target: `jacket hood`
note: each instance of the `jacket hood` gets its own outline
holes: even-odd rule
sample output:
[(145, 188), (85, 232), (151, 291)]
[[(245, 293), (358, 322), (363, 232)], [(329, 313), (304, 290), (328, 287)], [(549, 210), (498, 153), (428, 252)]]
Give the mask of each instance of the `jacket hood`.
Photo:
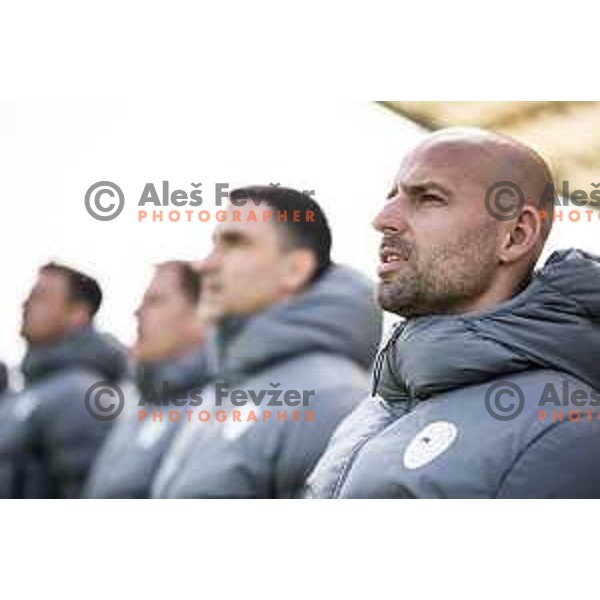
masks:
[(374, 297), (373, 285), (369, 280), (352, 269), (344, 266), (332, 265), (320, 278), (300, 294), (236, 325), (238, 330), (235, 336), (223, 337), (229, 328), (225, 326), (220, 332), (220, 342), (222, 358), (222, 373), (237, 376), (249, 375), (271, 364), (303, 354), (313, 352), (324, 352), (345, 356), (364, 368), (369, 369), (373, 362), (380, 339), (382, 318)]
[(600, 258), (576, 249), (554, 252), (525, 290), (510, 300), (486, 311), (461, 315), (420, 317), (399, 324), (379, 355), (373, 390), (388, 400), (412, 398), (423, 399), (435, 394), (461, 387), (482, 383), (499, 376), (534, 369), (551, 369), (569, 374), (600, 390)]
[(61, 341), (54, 344), (30, 347), (22, 363), (21, 369), (27, 383), (29, 384), (63, 370), (77, 368), (84, 368), (94, 370), (110, 381), (116, 381), (125, 375), (127, 364), (125, 351), (114, 338), (105, 334), (100, 334), (91, 326), (86, 326), (81, 328)]
[(167, 360), (148, 363), (140, 363), (135, 366), (135, 377), (137, 385), (140, 390), (149, 387), (161, 397), (164, 397), (163, 391), (166, 383), (166, 390), (174, 393), (191, 390), (205, 385), (214, 369), (214, 360), (211, 360), (209, 344), (204, 344), (178, 357)]

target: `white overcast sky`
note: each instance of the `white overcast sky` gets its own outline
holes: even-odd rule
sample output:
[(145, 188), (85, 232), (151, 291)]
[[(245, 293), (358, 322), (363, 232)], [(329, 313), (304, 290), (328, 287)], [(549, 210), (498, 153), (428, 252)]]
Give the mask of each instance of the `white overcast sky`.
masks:
[[(370, 102), (333, 103), (255, 102), (244, 97), (237, 101), (157, 104), (99, 103), (0, 103), (0, 158), (4, 167), (0, 183), (4, 212), (0, 225), (3, 252), (2, 293), (0, 299), (0, 358), (13, 365), (19, 361), (25, 348), (19, 336), (20, 306), (35, 277), (37, 267), (50, 260), (64, 262), (98, 277), (106, 296), (98, 318), (98, 325), (130, 344), (135, 330), (133, 314), (155, 263), (169, 259), (200, 259), (208, 251), (213, 223), (136, 223), (136, 205), (145, 184), (152, 181), (160, 191), (161, 181), (168, 180), (172, 189), (192, 190), (190, 183), (202, 182), (206, 208), (215, 213), (213, 187), (216, 182), (229, 182), (231, 186), (275, 182), (301, 189), (313, 189), (329, 217), (334, 237), (334, 260), (351, 264), (373, 278), (376, 264), (377, 237), (368, 225), (383, 200), (402, 156), (424, 134), (417, 126)], [(89, 186), (104, 179), (120, 185), (126, 198), (124, 211), (112, 222), (100, 222), (91, 218), (84, 208), (84, 195)], [(573, 245), (599, 252), (600, 244), (592, 236), (600, 222), (556, 226), (546, 254), (555, 248)]]

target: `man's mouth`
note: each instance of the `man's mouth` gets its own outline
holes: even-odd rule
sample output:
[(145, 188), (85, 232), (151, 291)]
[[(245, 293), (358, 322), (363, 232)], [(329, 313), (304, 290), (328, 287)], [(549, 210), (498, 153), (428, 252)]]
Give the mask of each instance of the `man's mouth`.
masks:
[(396, 271), (407, 262), (410, 256), (411, 252), (409, 248), (395, 248), (388, 246), (382, 246), (380, 250), (380, 263), (377, 270), (378, 276), (381, 277)]

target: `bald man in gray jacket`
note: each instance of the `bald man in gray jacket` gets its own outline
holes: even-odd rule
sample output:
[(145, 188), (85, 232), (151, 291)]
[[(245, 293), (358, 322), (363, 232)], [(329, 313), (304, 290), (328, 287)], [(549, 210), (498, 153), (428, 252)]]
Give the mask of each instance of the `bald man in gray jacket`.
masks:
[(308, 482), (305, 496), (323, 498), (546, 498), (600, 497), (600, 471), (596, 458), (600, 452), (600, 261), (597, 256), (573, 249), (554, 253), (539, 272), (533, 272), (552, 225), (553, 199), (545, 195), (553, 182), (548, 167), (534, 151), (510, 138), (478, 130), (448, 130), (431, 135), (404, 159), (386, 203), (373, 224), (382, 235), (379, 293), (380, 306), (405, 318), (382, 349), (377, 364), (373, 393), (339, 428)]

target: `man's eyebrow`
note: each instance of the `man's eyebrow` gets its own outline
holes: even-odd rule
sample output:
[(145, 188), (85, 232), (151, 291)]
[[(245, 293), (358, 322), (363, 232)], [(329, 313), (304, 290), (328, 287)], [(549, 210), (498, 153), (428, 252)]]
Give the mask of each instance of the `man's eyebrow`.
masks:
[(391, 188), (386, 197), (388, 200), (392, 198), (397, 194), (398, 186), (396, 183), (394, 183)]
[(417, 183), (409, 184), (402, 183), (401, 186), (404, 192), (408, 195), (416, 195), (421, 194), (428, 191), (435, 190), (440, 192), (445, 195), (449, 196), (452, 193), (446, 187), (439, 183), (435, 181), (431, 180), (427, 180), (422, 182)]
[(236, 242), (247, 238), (248, 237), (246, 233), (242, 231), (235, 229), (225, 230), (220, 232), (219, 237), (220, 242)]
[(212, 236), (212, 240), (215, 244), (218, 240), (222, 240), (229, 237), (233, 234), (237, 233), (235, 229), (233, 230), (221, 227), (221, 228), (217, 227), (213, 232)]

